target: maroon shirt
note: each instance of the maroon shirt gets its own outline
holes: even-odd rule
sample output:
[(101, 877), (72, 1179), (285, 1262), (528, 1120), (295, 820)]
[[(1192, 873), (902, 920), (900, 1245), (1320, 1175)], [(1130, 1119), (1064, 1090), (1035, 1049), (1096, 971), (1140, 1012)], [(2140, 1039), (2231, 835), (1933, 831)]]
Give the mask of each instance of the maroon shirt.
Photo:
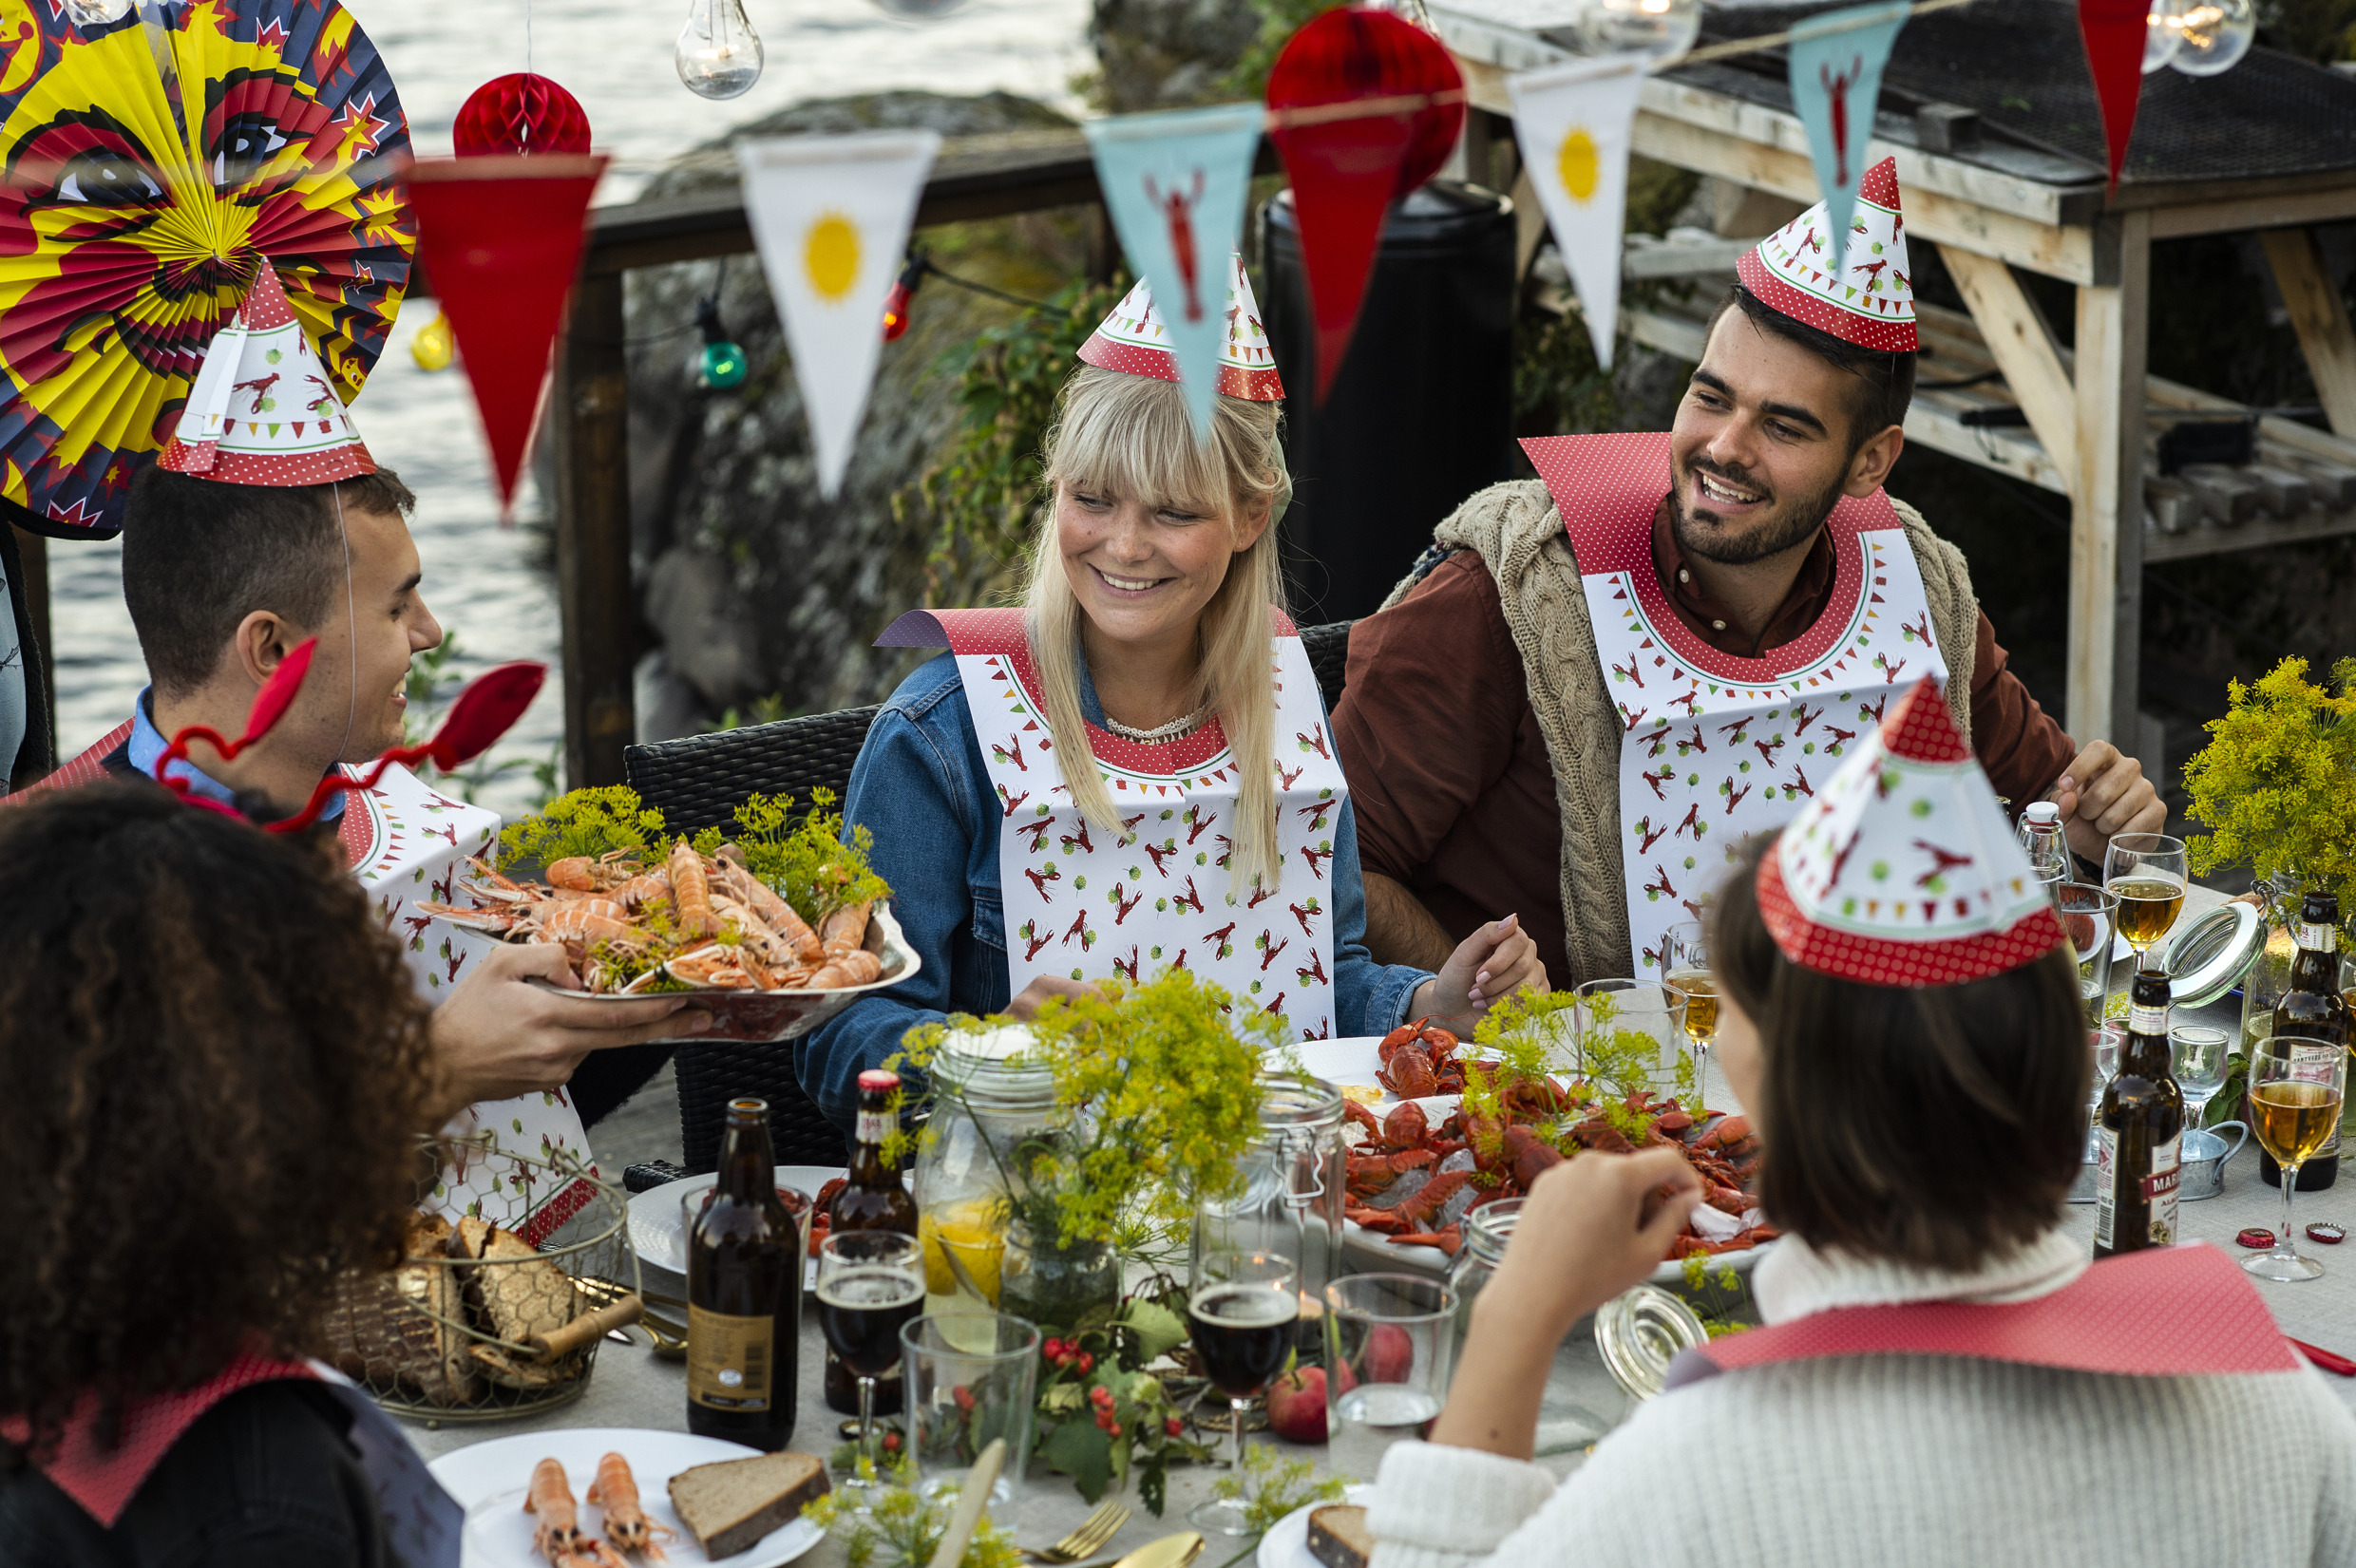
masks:
[[(1442, 562), (1399, 605), (1356, 623), (1350, 639), (1346, 687), (1332, 724), (1352, 795), (1363, 869), (1392, 878), (1414, 892), (1454, 939), (1460, 940), (1484, 921), (1518, 913), (1555, 986), (1599, 976), (1574, 975), (1568, 962), (1560, 891), (1561, 824), (1550, 763), (1493, 576), (1474, 553), (1461, 550)], [(2075, 756), (2074, 745), (2011, 672), (1984, 613), (1979, 618), (1971, 694), (1972, 742), (1997, 793), (2020, 806), (2046, 792)], [(1796, 638), (1823, 614), (1834, 581), (1834, 549), (1821, 531), (1788, 595), (1756, 642), (1690, 579), (1663, 516), (1656, 520), (1653, 555), (1663, 591), (1682, 622), (1720, 652), (1750, 657)]]

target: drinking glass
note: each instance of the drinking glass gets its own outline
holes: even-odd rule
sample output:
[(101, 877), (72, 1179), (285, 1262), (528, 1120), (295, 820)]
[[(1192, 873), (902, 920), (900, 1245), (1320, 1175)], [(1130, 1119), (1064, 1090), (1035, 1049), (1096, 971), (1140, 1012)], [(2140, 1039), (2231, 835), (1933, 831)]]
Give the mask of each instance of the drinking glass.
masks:
[(2135, 954), (2140, 971), (2145, 954), (2172, 929), (2182, 908), (2188, 879), (2184, 841), (2162, 834), (2120, 834), (2110, 841), (2105, 856), (2104, 885), (2118, 898), (2117, 918), (2118, 929)]
[(2101, 1024), (2110, 990), (2118, 900), (2108, 889), (2084, 882), (2063, 881), (2053, 888), (2057, 910), (2075, 953), (2088, 1028)]
[(2317, 1150), (2330, 1145), (2338, 1134), (2349, 1051), (2344, 1046), (2297, 1036), (2272, 1035), (2253, 1045), (2249, 1061), (2248, 1123), (2252, 1135), (2280, 1164), (2283, 1203), (2279, 1244), (2274, 1249), (2242, 1259), (2244, 1270), (2266, 1279), (2290, 1282), (2318, 1278), (2326, 1272), (2320, 1263), (2298, 1253), (2292, 1242), (2291, 1205), (2299, 1166)]
[(983, 1448), (995, 1438), (1005, 1438), (1010, 1458), (992, 1489), (993, 1503), (1011, 1502), (1023, 1467), (1017, 1457), (1029, 1454), (1032, 1445), (1041, 1332), (1021, 1317), (981, 1309), (961, 1308), (916, 1318), (900, 1329), (910, 1449), (918, 1466), (921, 1488), (929, 1493), (961, 1482)]
[(1607, 1078), (1625, 1090), (1646, 1086), (1665, 1097), (1699, 1091), (1699, 1076), (1686, 1033), (1687, 992), (1678, 985), (1612, 977), (1582, 983), (1574, 992), (1579, 1058), (1576, 1070), (1583, 1076)]
[(2185, 1126), (2188, 1137), (2204, 1124), (2206, 1105), (2222, 1087), (2228, 1071), (2228, 1053), (2235, 1036), (2225, 1030), (2198, 1024), (2182, 1024), (2171, 1028), (2172, 1073), (2181, 1090), (2185, 1105)]
[[(1267, 1253), (1207, 1252), (1195, 1261), (1188, 1302), (1191, 1338), (1206, 1377), (1229, 1399), (1231, 1415), (1230, 1465), (1240, 1475), (1244, 1427), (1249, 1404), (1282, 1368), (1301, 1313), (1297, 1269), (1289, 1258)], [(1188, 1518), (1200, 1530), (1229, 1536), (1254, 1534), (1242, 1499), (1214, 1499), (1198, 1505)]]
[(1718, 1011), (1717, 985), (1710, 969), (1708, 945), (1703, 924), (1699, 920), (1675, 923), (1665, 932), (1663, 950), (1663, 980), (1685, 993), (1687, 1000), (1683, 1020), (1685, 1034), (1697, 1051), (1705, 1053), (1714, 1041)]
[(1448, 1386), (1457, 1296), (1450, 1286), (1426, 1275), (1361, 1274), (1334, 1282), (1325, 1290), (1329, 1411), (1336, 1424), (1346, 1421), (1375, 1427), (1417, 1426), (1439, 1414)]
[(2093, 1065), (2088, 1100), (2087, 1144), (2083, 1159), (2089, 1162), (2098, 1162), (2100, 1155), (2095, 1121), (2104, 1091), (2116, 1072), (2128, 1031), (2124, 1022), (2112, 1021), (2100, 1024), (2089, 1031), (2089, 1045)]
[[(857, 1379), (859, 1412), (859, 1455), (872, 1463), (874, 1459), (872, 1407), (878, 1379), (901, 1359), (901, 1329), (921, 1311), (926, 1286), (922, 1249), (914, 1237), (883, 1231), (859, 1231), (828, 1236), (820, 1246), (817, 1294), (820, 1326), (826, 1342)], [(856, 1477), (843, 1488), (857, 1495), (871, 1488)]]

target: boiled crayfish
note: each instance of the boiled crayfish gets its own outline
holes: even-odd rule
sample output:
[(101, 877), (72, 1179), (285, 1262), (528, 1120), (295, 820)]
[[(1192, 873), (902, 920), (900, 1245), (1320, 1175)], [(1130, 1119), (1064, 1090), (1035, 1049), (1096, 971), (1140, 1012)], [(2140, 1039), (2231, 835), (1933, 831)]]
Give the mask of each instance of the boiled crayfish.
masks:
[(1400, 1100), (1412, 1100), (1448, 1093), (1460, 1093), (1465, 1086), (1464, 1067), (1453, 1059), (1460, 1044), (1457, 1036), (1444, 1028), (1429, 1027), (1428, 1016), (1393, 1030), (1379, 1042), (1378, 1080)]

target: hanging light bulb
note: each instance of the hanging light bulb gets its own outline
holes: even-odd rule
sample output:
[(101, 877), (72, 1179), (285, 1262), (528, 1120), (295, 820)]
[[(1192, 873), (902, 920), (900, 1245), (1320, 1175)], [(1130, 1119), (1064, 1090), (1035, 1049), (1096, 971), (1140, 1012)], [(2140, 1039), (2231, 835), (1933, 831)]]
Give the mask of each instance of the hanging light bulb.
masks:
[(718, 101), (736, 97), (750, 89), (762, 74), (763, 47), (740, 0), (692, 0), (691, 12), (676, 41), (674, 56), (677, 72), (683, 84), (700, 96)]
[(887, 295), (883, 317), (883, 338), (885, 343), (897, 341), (905, 334), (910, 325), (913, 295), (921, 282), (925, 269), (925, 261), (922, 255), (912, 254)]
[(447, 368), (454, 358), (454, 337), (446, 314), (438, 312), (434, 318), (415, 333), (409, 344), (409, 354), (420, 370), (437, 372)]
[(698, 384), (707, 389), (727, 390), (740, 387), (748, 375), (748, 362), (743, 349), (729, 338), (719, 314), (716, 298), (707, 298), (698, 303), (695, 321), (704, 340), (694, 368)]
[(1634, 51), (1663, 60), (1682, 56), (1692, 47), (1700, 29), (1701, 14), (1700, 0), (1590, 0), (1578, 27), (1588, 53), (1602, 55)]
[(2241, 60), (2254, 42), (2256, 20), (2252, 0), (2199, 0), (2185, 7), (2179, 18), (2180, 44), (2169, 64), (2178, 71), (2191, 76), (2212, 76), (2229, 69)]
[(2147, 33), (2141, 67), (2142, 72), (2148, 75), (2168, 66), (2177, 52), (2180, 46), (2182, 19), (2179, 9), (2188, 0), (2153, 0), (2147, 18)]
[(898, 19), (923, 22), (938, 20), (962, 8), (967, 0), (870, 0), (878, 9)]
[(118, 22), (129, 14), (133, 8), (133, 0), (65, 0), (66, 15), (78, 26), (87, 28)]

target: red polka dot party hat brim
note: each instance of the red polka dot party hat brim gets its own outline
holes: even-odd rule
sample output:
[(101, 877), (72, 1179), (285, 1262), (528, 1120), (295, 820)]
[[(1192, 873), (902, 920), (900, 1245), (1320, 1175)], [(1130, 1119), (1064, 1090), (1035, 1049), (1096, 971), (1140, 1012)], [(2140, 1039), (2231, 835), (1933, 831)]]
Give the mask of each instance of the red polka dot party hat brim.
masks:
[(2062, 925), (1983, 770), (1956, 727), (1937, 681), (1926, 678), (1894, 706), (1878, 731), (1811, 799), (1760, 863), (1756, 893), (1768, 931), (1786, 959), (1852, 982), (1892, 987), (1940, 987), (1987, 977), (2034, 961), (2065, 941)]
[[(1081, 361), (1104, 368), (1172, 382), (1184, 379), (1149, 285), (1142, 277), (1078, 351)], [(1247, 401), (1280, 401), (1285, 396), (1268, 338), (1240, 256), (1234, 256), (1226, 304), (1228, 329), (1219, 360), (1217, 392)]]
[(275, 268), (265, 259), (235, 318), (215, 336), (172, 439), (158, 461), (167, 469), (222, 482), (268, 486), (298, 486), (340, 481), (377, 471), (288, 301)]
[(1737, 270), (1742, 285), (1775, 311), (1867, 349), (1886, 352), (1914, 352), (1918, 348), (1912, 287), (1893, 159), (1885, 159), (1864, 174), (1845, 237), (1830, 235), (1826, 204), (1818, 202), (1738, 259)]

